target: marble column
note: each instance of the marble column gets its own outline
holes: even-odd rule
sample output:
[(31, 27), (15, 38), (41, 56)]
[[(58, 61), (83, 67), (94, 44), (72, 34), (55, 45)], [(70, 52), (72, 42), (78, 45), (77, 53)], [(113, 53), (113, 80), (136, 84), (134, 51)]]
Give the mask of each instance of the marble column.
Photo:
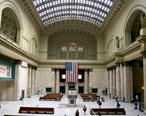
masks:
[(92, 93), (92, 85), (91, 81), (92, 73), (91, 74), (92, 70), (93, 69), (89, 69), (88, 72), (88, 92)]
[(79, 89), (78, 82), (75, 83), (76, 93), (78, 93), (78, 87)]
[(38, 86), (40, 85), (38, 85), (36, 73), (37, 67), (35, 67), (34, 70), (34, 93), (38, 93)]
[(144, 85), (144, 112), (142, 113), (146, 114), (146, 51), (145, 51), (141, 52), (141, 53), (143, 57), (143, 71)]
[(116, 64), (116, 94), (118, 97), (118, 101), (121, 101), (121, 84), (120, 71), (120, 63), (118, 61)]
[(120, 73), (121, 85), (121, 99), (123, 100), (124, 97), (125, 99), (125, 95), (124, 88), (125, 88), (124, 85), (124, 72), (123, 68), (124, 70), (123, 65), (124, 67), (123, 63), (120, 63)]
[(130, 62), (129, 70), (130, 72), (130, 98), (134, 97), (133, 96), (133, 69), (132, 64), (134, 63)]
[(87, 76), (89, 75), (87, 75), (88, 73), (86, 68), (84, 71), (84, 93), (88, 93), (88, 85), (89, 81)]
[(33, 65), (32, 70), (31, 83), (31, 94), (34, 95), (34, 87), (35, 89), (34, 84), (34, 69), (35, 67)]
[(68, 95), (69, 83), (67, 82), (65, 82), (65, 93), (67, 93)]
[(107, 74), (108, 82), (107, 93), (105, 94), (109, 94), (110, 92), (109, 93), (110, 89), (110, 68), (107, 68)]
[(113, 95), (113, 69), (114, 68), (110, 67), (110, 90), (111, 98)]
[(60, 91), (59, 86), (59, 69), (55, 70), (57, 71), (56, 74), (56, 93), (60, 93), (59, 89)]
[(31, 97), (31, 79), (32, 67), (29, 63), (28, 65), (28, 69), (29, 67), (28, 72), (28, 97)]
[(16, 62), (15, 67), (15, 74), (14, 87), (14, 95), (13, 93), (14, 97), (13, 96), (14, 100), (19, 100), (21, 96), (20, 92), (21, 93), (20, 87), (20, 83), (19, 80), (20, 82), (21, 72), (21, 62), (23, 61), (18, 60), (14, 61)]
[[(56, 93), (56, 69), (53, 68), (52, 70), (54, 72), (54, 84), (53, 84), (53, 88), (52, 89), (54, 89), (52, 90), (53, 91), (53, 93)], [(54, 90), (54, 91), (53, 90)]]
[(129, 62), (127, 61), (125, 62), (124, 63), (124, 83), (125, 87), (124, 85), (125, 93), (125, 102), (130, 102), (131, 96), (130, 92), (131, 93), (130, 91), (131, 85), (130, 69), (129, 64)]
[(113, 66), (113, 98), (115, 98), (116, 92), (116, 68), (117, 67)]

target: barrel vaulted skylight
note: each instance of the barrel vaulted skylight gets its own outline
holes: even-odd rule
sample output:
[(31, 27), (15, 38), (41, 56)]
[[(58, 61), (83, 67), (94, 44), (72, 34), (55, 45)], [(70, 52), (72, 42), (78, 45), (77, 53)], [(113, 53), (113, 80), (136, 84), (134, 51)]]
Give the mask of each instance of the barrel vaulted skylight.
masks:
[(41, 19), (44, 25), (46, 25), (56, 20), (56, 21), (61, 19), (74, 18), (80, 18), (85, 20), (90, 21), (100, 26), (102, 25), (105, 19), (113, 4), (115, 0), (33, 0), (33, 3), (36, 8)]

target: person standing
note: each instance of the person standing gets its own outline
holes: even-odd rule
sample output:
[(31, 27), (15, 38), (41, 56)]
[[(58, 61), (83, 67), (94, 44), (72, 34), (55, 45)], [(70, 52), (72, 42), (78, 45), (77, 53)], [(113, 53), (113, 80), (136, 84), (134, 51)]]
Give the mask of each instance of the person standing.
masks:
[(84, 114), (86, 114), (87, 107), (85, 105), (83, 108)]
[(75, 113), (75, 116), (79, 116), (79, 112), (78, 109)]

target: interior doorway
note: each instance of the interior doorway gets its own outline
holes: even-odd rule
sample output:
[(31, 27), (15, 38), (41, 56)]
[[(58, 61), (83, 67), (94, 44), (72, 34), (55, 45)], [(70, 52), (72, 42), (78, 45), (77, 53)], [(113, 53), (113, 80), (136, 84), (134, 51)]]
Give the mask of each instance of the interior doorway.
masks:
[(2, 93), (0, 93), (0, 101), (2, 101)]
[(60, 86), (60, 93), (65, 93), (65, 86)]
[(22, 90), (21, 93), (21, 98), (24, 98), (25, 90)]
[(79, 88), (78, 91), (79, 89), (78, 93), (84, 93), (84, 86), (79, 86)]

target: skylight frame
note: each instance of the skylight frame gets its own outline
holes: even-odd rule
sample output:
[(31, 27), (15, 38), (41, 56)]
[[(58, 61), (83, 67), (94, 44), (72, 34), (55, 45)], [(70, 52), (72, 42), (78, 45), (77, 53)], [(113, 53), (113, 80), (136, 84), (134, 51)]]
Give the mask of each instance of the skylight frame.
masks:
[(100, 26), (102, 26), (103, 23), (111, 8), (115, 1), (116, 0), (32, 0), (33, 3), (36, 8), (37, 11), (44, 25), (48, 24), (55, 20), (57, 21), (58, 20), (66, 18), (79, 18), (84, 19), (88, 21), (91, 21), (96, 24)]

